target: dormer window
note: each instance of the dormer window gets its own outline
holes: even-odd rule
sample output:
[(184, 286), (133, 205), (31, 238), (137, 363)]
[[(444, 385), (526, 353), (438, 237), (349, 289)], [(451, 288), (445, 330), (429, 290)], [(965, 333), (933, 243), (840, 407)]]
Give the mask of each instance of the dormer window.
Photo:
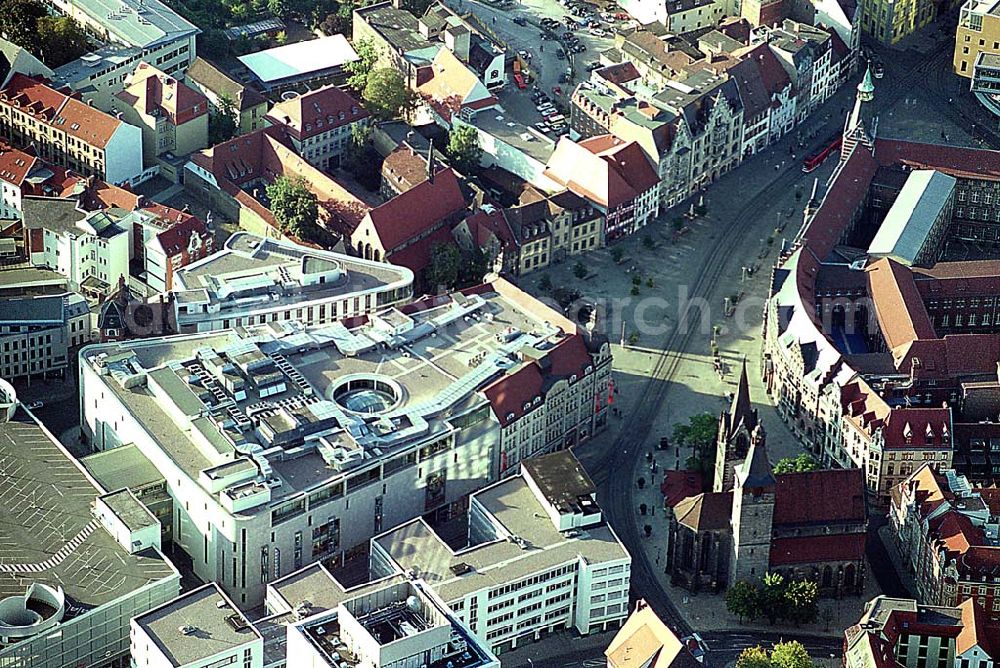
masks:
[(346, 116), (344, 112), (345, 111), (340, 111), (339, 114), (339, 118), (340, 120), (344, 120)]

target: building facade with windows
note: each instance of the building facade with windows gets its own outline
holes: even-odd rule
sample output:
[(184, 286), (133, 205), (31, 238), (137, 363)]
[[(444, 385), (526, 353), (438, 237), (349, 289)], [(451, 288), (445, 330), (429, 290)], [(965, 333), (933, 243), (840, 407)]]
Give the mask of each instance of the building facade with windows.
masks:
[(292, 99), (279, 102), (266, 115), (266, 120), (269, 124), (286, 126), (292, 144), (296, 151), (312, 165), (323, 171), (332, 171), (340, 166), (341, 157), (351, 142), (356, 127), (366, 125), (369, 121), (369, 113), (353, 97), (336, 86), (330, 85), (307, 92)]
[(468, 540), (466, 548), (454, 550), (420, 518), (371, 539), (371, 571), (373, 578), (411, 573), (434, 583), (434, 589), (469, 629), (498, 654), (528, 640), (537, 640), (541, 634), (571, 628), (583, 635), (621, 625), (629, 613), (628, 594), (632, 559), (604, 518), (595, 500), (596, 488), (572, 453), (564, 451), (521, 462), (520, 473), (470, 496)]
[(916, 585), (915, 595), (920, 603), (931, 605), (958, 606), (970, 601), (975, 602), (992, 622), (1000, 621), (1000, 577), (996, 576), (1000, 562), (1000, 495), (995, 488), (974, 488), (966, 478), (953, 469), (936, 469), (925, 463), (894, 488), (889, 516), (892, 534), (907, 571), (912, 575)]
[(0, 92), (0, 135), (18, 147), (33, 145), (38, 157), (88, 176), (94, 176), (117, 185), (133, 182), (143, 174), (142, 152), (142, 133), (138, 128), (88, 105), (79, 99), (67, 95), (36, 79), (16, 74)]
[(0, 377), (11, 379), (32, 376), (46, 376), (52, 373), (63, 373), (69, 365), (71, 351), (90, 341), (91, 323), (90, 309), (85, 299), (78, 294), (68, 291), (66, 279), (49, 271), (33, 269), (0, 270)]

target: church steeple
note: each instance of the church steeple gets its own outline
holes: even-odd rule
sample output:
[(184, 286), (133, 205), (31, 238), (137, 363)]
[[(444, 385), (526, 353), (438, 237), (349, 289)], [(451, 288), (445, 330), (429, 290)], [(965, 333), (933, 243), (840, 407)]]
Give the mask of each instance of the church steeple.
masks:
[(866, 144), (873, 152), (878, 119), (873, 106), (875, 94), (875, 87), (871, 69), (869, 64), (862, 81), (857, 85), (857, 93), (854, 106), (845, 123), (842, 144), (841, 159), (846, 160), (859, 141)]
[(729, 411), (720, 413), (713, 491), (718, 492), (727, 491), (733, 488), (735, 468), (747, 454), (753, 432), (758, 427), (759, 421), (757, 412), (754, 408), (750, 395), (747, 366), (745, 358), (742, 363), (740, 377), (733, 395)]
[(737, 493), (743, 490), (752, 488), (756, 489), (773, 488), (776, 483), (771, 465), (768, 458), (762, 427), (754, 430), (749, 451), (746, 459), (737, 472), (736, 489)]
[(744, 357), (742, 363), (741, 374), (738, 385), (733, 397), (729, 414), (729, 423), (730, 431), (734, 431), (742, 425), (751, 431), (756, 425), (756, 414), (752, 407), (749, 391), (749, 386), (746, 361)]

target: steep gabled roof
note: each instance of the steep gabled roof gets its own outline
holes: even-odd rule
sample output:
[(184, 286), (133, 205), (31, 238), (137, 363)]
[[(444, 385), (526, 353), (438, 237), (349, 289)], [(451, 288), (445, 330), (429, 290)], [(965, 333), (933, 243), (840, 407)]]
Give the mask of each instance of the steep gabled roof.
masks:
[(371, 210), (368, 215), (378, 234), (380, 242), (387, 253), (401, 246), (407, 241), (424, 233), (461, 211), (467, 206), (456, 175), (450, 167), (435, 175), (433, 180), (429, 179), (394, 197), (387, 202)]

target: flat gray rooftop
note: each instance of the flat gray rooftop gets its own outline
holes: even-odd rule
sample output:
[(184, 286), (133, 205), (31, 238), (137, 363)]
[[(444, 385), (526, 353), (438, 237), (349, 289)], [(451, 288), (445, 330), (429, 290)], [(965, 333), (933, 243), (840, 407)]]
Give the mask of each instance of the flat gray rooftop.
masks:
[[(239, 610), (232, 608), (215, 583), (210, 583), (181, 596), (166, 604), (136, 617), (135, 621), (174, 665), (187, 665), (239, 647), (261, 638)], [(187, 633), (181, 631), (186, 627)]]
[(0, 515), (0, 598), (23, 593), (33, 581), (60, 587), (77, 605), (90, 607), (105, 604), (150, 583), (176, 575), (176, 570), (157, 553), (149, 550), (131, 556), (104, 530), (90, 512), (98, 491), (77, 465), (47, 436), (40, 426), (20, 411), (12, 422), (0, 423), (0, 476), (5, 482), (0, 488), (0, 504), (5, 510)]
[(476, 115), (472, 124), (484, 131), (521, 150), (542, 163), (546, 162), (555, 150), (555, 143), (550, 138), (535, 132), (513, 118), (494, 110), (490, 110)]
[(199, 29), (158, 0), (70, 0), (72, 5), (79, 8), (96, 22), (104, 26), (121, 42), (144, 48), (149, 48), (171, 40), (199, 33)]
[[(510, 534), (522, 538), (526, 544), (524, 548), (505, 540), (486, 543), (455, 552), (420, 518), (372, 539), (404, 570), (414, 569), (419, 577), (427, 581), (446, 602), (452, 602), (474, 592), (502, 585), (583, 557), (590, 563), (597, 563), (627, 559), (629, 555), (608, 526), (604, 524), (581, 530), (578, 536), (569, 538), (556, 529), (523, 478), (518, 475), (479, 492), (474, 496)], [(465, 563), (473, 570), (463, 575), (455, 575), (450, 567)]]
[[(394, 285), (402, 286), (413, 281), (412, 272), (405, 268), (383, 263), (362, 260), (348, 256), (279, 242), (239, 231), (229, 238), (221, 251), (177, 271), (174, 278), (178, 300), (182, 302), (210, 300), (221, 304), (222, 309), (233, 314), (262, 307), (258, 300), (251, 303), (244, 298), (277, 295), (280, 304), (295, 304), (365, 292)], [(307, 284), (307, 276), (333, 273), (339, 269), (343, 273), (336, 280), (327, 277), (323, 283)], [(197, 319), (198, 315), (186, 317)]]
[(140, 501), (127, 489), (121, 489), (101, 496), (101, 500), (107, 505), (130, 531), (136, 531), (159, 522)]
[(525, 460), (522, 464), (548, 502), (563, 512), (567, 512), (569, 508), (576, 505), (581, 497), (588, 497), (596, 492), (595, 485), (578, 460), (571, 452), (565, 450)]
[(907, 178), (902, 189), (887, 213), (868, 249), (869, 255), (892, 257), (910, 264), (915, 262), (937, 219), (951, 199), (957, 180), (951, 176), (935, 170), (914, 170)]
[(128, 444), (114, 449), (91, 454), (81, 458), (80, 462), (105, 490), (111, 491), (122, 488), (140, 489), (146, 486), (163, 482), (164, 478), (156, 468), (134, 444)]
[(310, 615), (336, 609), (341, 602), (371, 591), (404, 581), (404, 577), (400, 574), (365, 583), (351, 588), (345, 589), (340, 583), (321, 563), (317, 562), (268, 585), (279, 594), (293, 610), (300, 606), (307, 608)]

